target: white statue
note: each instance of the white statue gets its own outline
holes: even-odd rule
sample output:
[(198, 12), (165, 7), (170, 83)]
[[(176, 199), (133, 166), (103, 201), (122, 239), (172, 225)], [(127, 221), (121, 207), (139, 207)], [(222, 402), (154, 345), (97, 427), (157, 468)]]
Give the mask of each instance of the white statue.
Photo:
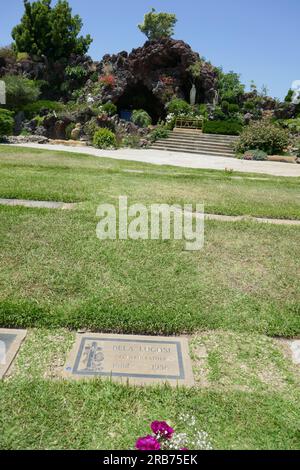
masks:
[(215, 108), (218, 104), (219, 100), (219, 94), (217, 90), (215, 90), (214, 94), (213, 103), (212, 103)]
[(195, 105), (196, 101), (196, 94), (197, 92), (195, 84), (193, 84), (190, 92), (190, 103), (193, 107)]
[(0, 80), (0, 104), (2, 105), (6, 105), (6, 86), (4, 81)]

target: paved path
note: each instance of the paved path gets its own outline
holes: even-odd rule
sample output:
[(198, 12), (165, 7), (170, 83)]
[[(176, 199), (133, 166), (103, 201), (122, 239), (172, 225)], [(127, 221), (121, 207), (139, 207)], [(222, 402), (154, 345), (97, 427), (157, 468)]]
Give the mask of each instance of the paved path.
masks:
[[(262, 223), (272, 224), (279, 225), (295, 225), (300, 226), (300, 220), (280, 219), (265, 218), (248, 216), (232, 216), (213, 214), (205, 214), (205, 219), (210, 220), (214, 220), (224, 222), (247, 221), (253, 222), (254, 221)], [(197, 213), (193, 214), (197, 217)]]
[(1, 197), (0, 201), (0, 205), (11, 206), (21, 206), (29, 208), (39, 208), (56, 209), (69, 210), (75, 208), (77, 204), (75, 203), (69, 203), (50, 201), (37, 201), (33, 200), (13, 199), (2, 199)]
[(61, 145), (41, 144), (19, 144), (14, 146), (60, 151), (91, 155), (92, 156), (110, 158), (120, 160), (142, 162), (157, 165), (166, 165), (189, 168), (202, 169), (224, 170), (226, 168), (241, 172), (265, 174), (275, 176), (300, 177), (300, 165), (276, 162), (270, 162), (248, 161), (231, 158), (215, 156), (208, 156), (166, 151), (142, 149), (99, 150), (92, 147), (73, 147)]

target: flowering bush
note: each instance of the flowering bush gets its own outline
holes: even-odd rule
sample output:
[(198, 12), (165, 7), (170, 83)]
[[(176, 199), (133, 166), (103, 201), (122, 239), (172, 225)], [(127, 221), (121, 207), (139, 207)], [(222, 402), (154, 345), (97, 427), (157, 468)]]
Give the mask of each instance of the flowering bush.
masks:
[(171, 100), (166, 106), (168, 113), (174, 114), (178, 116), (182, 114), (186, 116), (192, 112), (192, 108), (191, 105), (182, 99), (174, 98), (176, 99)]
[(275, 155), (276, 153), (280, 153), (288, 146), (289, 140), (289, 133), (275, 124), (268, 120), (262, 120), (262, 121), (250, 123), (242, 132), (236, 147), (237, 152), (242, 153), (246, 152), (247, 150), (256, 149), (261, 150), (270, 155)]
[(99, 82), (103, 85), (109, 88), (114, 88), (115, 84), (116, 84), (116, 80), (114, 76), (115, 75), (109, 74), (108, 75), (104, 75), (99, 77)]
[(193, 112), (189, 112), (188, 114), (182, 113), (181, 113), (177, 115), (173, 113), (169, 113), (166, 118), (166, 125), (169, 130), (172, 130), (175, 126), (177, 118), (178, 119), (182, 118), (193, 119), (198, 121), (203, 121), (203, 116)]
[(195, 449), (200, 450), (212, 450), (212, 446), (209, 440), (207, 432), (197, 430), (195, 417), (187, 415), (179, 418), (182, 424), (189, 425), (189, 432), (185, 433), (176, 433), (174, 429), (165, 421), (153, 421), (151, 424), (152, 435), (148, 435), (144, 437), (139, 438), (136, 443), (136, 449), (142, 451), (175, 450), (179, 450), (183, 451), (188, 450), (187, 447), (188, 444)]

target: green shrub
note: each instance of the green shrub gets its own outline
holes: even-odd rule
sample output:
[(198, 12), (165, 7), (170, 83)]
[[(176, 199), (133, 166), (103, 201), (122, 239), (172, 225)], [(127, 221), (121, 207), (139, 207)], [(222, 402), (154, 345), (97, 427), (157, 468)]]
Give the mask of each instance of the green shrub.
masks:
[(223, 101), (221, 104), (222, 113), (223, 112), (227, 114), (233, 114), (239, 112), (239, 106), (236, 104), (229, 103), (228, 101)]
[(296, 139), (295, 143), (294, 144), (296, 151), (296, 155), (299, 159), (300, 157), (300, 139)]
[(121, 145), (124, 147), (133, 148), (140, 148), (140, 138), (136, 135), (128, 135), (123, 138), (122, 141)]
[(25, 105), (22, 109), (28, 119), (30, 119), (37, 115), (38, 115), (43, 112), (48, 112), (53, 111), (58, 112), (63, 110), (64, 106), (62, 103), (54, 101), (46, 100), (41, 100)]
[(26, 129), (22, 129), (21, 133), (20, 134), (20, 135), (25, 137), (30, 135), (30, 132)]
[(98, 72), (93, 72), (90, 77), (90, 80), (95, 83), (98, 82), (99, 76)]
[(111, 148), (112, 147), (116, 147), (117, 143), (115, 134), (113, 132), (106, 128), (101, 128), (95, 132), (93, 139), (93, 145), (98, 148), (103, 149)]
[(198, 110), (199, 115), (203, 116), (205, 118), (209, 117), (208, 116), (208, 112), (207, 105), (205, 104), (199, 104), (197, 112)]
[(27, 60), (30, 58), (29, 54), (26, 52), (18, 52), (17, 55), (17, 61), (20, 62)]
[(150, 135), (151, 141), (154, 142), (160, 139), (164, 139), (169, 137), (170, 133), (169, 129), (165, 127), (161, 126), (159, 126), (152, 131)]
[(230, 103), (227, 101), (223, 101), (221, 104), (221, 108), (223, 112), (227, 113), (228, 112)]
[(281, 121), (280, 124), (282, 127), (288, 129), (291, 133), (295, 134), (299, 134), (300, 132), (300, 118), (295, 118), (297, 119), (289, 119)]
[(6, 75), (1, 79), (5, 82), (6, 88), (6, 98), (7, 106), (9, 109), (17, 111), (22, 109), (25, 105), (37, 101), (40, 94), (40, 87), (38, 82), (20, 76)]
[(239, 107), (240, 106), (236, 104), (232, 104), (230, 103), (228, 108), (228, 112), (231, 114), (238, 113), (240, 109)]
[(239, 122), (235, 121), (231, 121), (227, 120), (228, 121), (205, 121), (203, 125), (203, 132), (206, 133), (211, 134), (232, 135), (239, 135), (241, 132), (243, 127)]
[(11, 135), (13, 131), (14, 121), (13, 117), (13, 113), (5, 109), (0, 109), (0, 137), (8, 135)]
[(136, 125), (140, 127), (147, 127), (152, 124), (152, 120), (149, 114), (145, 111), (141, 109), (139, 110), (134, 110), (132, 114), (132, 122)]
[(248, 150), (255, 149), (262, 150), (270, 155), (281, 153), (287, 146), (289, 142), (289, 134), (287, 130), (282, 129), (277, 125), (268, 120), (264, 120), (260, 121), (255, 121), (250, 123), (242, 132), (239, 140), (236, 146), (236, 150), (242, 154)]
[(188, 114), (192, 112), (192, 108), (190, 104), (185, 101), (181, 99), (175, 99), (171, 100), (166, 106), (168, 113), (173, 114), (177, 116), (181, 114)]
[(251, 111), (255, 109), (256, 107), (256, 105), (254, 101), (250, 100), (249, 100), (244, 103), (244, 109), (247, 111)]
[[(228, 117), (225, 113), (221, 108), (222, 107), (216, 106), (213, 112), (213, 117), (215, 121), (217, 121), (226, 120)], [(228, 104), (229, 106), (229, 103)]]
[(261, 150), (255, 149), (253, 150), (249, 150), (243, 154), (243, 159), (248, 160), (261, 161), (266, 161), (268, 156), (267, 153)]
[(42, 126), (44, 121), (44, 116), (36, 115), (38, 116), (33, 117), (33, 118), (35, 121), (37, 126)]
[(96, 117), (92, 117), (91, 119), (84, 124), (84, 129), (83, 127), (84, 133), (84, 134), (88, 136), (91, 140), (98, 129), (99, 131), (99, 126), (98, 121)]
[(102, 106), (103, 111), (109, 115), (109, 116), (113, 116), (117, 114), (117, 106), (114, 104), (110, 102), (108, 102), (103, 105)]

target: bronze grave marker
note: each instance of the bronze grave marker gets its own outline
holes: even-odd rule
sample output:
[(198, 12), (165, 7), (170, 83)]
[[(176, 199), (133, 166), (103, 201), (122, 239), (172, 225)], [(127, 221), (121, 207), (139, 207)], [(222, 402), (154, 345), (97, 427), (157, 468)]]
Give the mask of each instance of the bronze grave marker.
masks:
[(75, 379), (83, 379), (99, 377), (104, 377), (125, 383), (128, 381), (130, 384), (143, 385), (159, 383), (168, 383), (174, 386), (181, 385), (193, 386), (194, 382), (188, 347), (188, 339), (180, 337), (158, 337), (108, 334), (87, 334), (77, 334), (75, 345), (64, 369), (63, 375)]

